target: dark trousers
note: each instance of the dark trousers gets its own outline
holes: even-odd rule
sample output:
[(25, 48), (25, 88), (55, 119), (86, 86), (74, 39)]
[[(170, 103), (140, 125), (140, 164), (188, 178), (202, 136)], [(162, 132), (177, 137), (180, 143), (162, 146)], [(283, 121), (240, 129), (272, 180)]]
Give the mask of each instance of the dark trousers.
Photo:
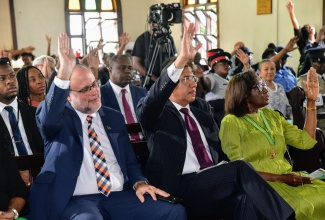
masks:
[(191, 174), (183, 175), (177, 195), (179, 197), (184, 199), (184, 204), (189, 218), (205, 215), (210, 216), (214, 216), (225, 219), (248, 219), (252, 220), (271, 219), (279, 220), (290, 219), (295, 219), (294, 211), (252, 167), (252, 166), (243, 161), (234, 161), (202, 172), (198, 174)]
[(108, 198), (101, 194), (96, 194), (77, 196), (72, 197), (67, 206), (62, 214), (60, 219), (65, 220), (87, 220), (85, 219), (94, 220), (129, 220), (134, 219), (149, 220), (153, 219), (158, 220), (186, 220), (186, 215), (184, 207), (179, 204), (171, 204), (166, 202), (153, 200), (149, 194), (145, 194), (145, 202), (141, 203), (133, 190), (125, 190), (118, 192), (111, 192)]

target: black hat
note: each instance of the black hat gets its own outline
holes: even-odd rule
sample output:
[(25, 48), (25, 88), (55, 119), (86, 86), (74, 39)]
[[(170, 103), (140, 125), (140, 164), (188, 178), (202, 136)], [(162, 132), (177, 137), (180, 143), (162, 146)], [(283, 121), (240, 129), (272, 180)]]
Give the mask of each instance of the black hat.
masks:
[(244, 46), (237, 48), (240, 49), (245, 53), (249, 55), (254, 53), (250, 51), (248, 47)]
[(269, 48), (265, 50), (262, 55), (262, 59), (268, 59), (270, 55), (276, 53), (274, 49), (269, 49)]
[(325, 63), (325, 48), (323, 47), (319, 47), (321, 48), (312, 48), (307, 51), (307, 53), (309, 56), (311, 60), (312, 61), (316, 62)]
[(226, 52), (225, 53), (222, 49), (218, 48), (218, 49), (209, 50), (208, 53), (208, 66), (209, 64), (211, 68), (214, 64), (215, 64), (219, 62), (228, 62), (230, 66), (231, 64), (231, 60), (230, 62), (231, 57), (230, 53)]
[[(275, 48), (275, 51), (278, 53), (284, 49), (284, 47), (283, 46), (279, 46)], [(288, 53), (287, 53), (281, 58), (285, 58), (292, 57), (292, 55)]]

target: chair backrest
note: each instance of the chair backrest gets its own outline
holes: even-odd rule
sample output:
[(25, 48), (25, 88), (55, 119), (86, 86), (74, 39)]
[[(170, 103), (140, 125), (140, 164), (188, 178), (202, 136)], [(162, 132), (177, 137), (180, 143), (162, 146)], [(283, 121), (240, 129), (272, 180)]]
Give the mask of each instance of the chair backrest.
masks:
[[(145, 171), (145, 169), (147, 162), (150, 153), (148, 148), (147, 143), (145, 140), (137, 141), (132, 141), (131, 139), (131, 143), (135, 154), (141, 166), (142, 171)], [(139, 123), (135, 123), (131, 124), (126, 124), (127, 130), (129, 134), (135, 133), (142, 132), (142, 129)]]
[(14, 159), (15, 161), (19, 170), (29, 170), (31, 177), (31, 184), (36, 177), (39, 173), (44, 163), (44, 154), (35, 154), (33, 155), (18, 156), (14, 157)]
[[(316, 131), (316, 137), (317, 143), (312, 149), (308, 150), (302, 150), (292, 147), (288, 148), (293, 162), (293, 170), (298, 171), (303, 171), (312, 172), (319, 168), (324, 168), (324, 154), (325, 149), (324, 138), (323, 132), (318, 128)], [(305, 121), (305, 115), (303, 107), (303, 103), (305, 99), (305, 94), (302, 88), (297, 86), (293, 88), (290, 92), (290, 97), (289, 102), (292, 108), (293, 120), (294, 125), (297, 125), (298, 128), (303, 129)]]

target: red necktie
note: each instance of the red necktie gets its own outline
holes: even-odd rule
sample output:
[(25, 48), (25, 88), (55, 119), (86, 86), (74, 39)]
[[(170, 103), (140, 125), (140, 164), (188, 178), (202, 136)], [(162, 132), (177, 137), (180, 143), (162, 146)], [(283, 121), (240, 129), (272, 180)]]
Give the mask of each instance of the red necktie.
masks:
[(205, 168), (213, 165), (213, 163), (209, 157), (205, 147), (202, 140), (198, 127), (194, 119), (190, 116), (187, 108), (183, 108), (179, 110), (185, 115), (185, 123), (192, 142), (193, 148), (201, 168)]
[[(135, 121), (133, 117), (132, 112), (125, 95), (126, 91), (126, 89), (123, 89), (121, 90), (122, 94), (122, 101), (124, 109), (126, 119), (127, 123), (128, 124), (135, 123)], [(129, 135), (132, 137), (130, 138), (134, 140), (132, 141), (140, 141), (140, 137), (138, 133), (134, 133)]]
[(90, 142), (90, 146), (92, 154), (96, 175), (97, 181), (97, 185), (98, 189), (103, 195), (108, 196), (110, 192), (111, 184), (110, 180), (110, 176), (106, 162), (105, 156), (102, 150), (101, 144), (95, 131), (92, 125), (92, 116), (88, 115), (86, 119), (88, 123), (88, 134)]

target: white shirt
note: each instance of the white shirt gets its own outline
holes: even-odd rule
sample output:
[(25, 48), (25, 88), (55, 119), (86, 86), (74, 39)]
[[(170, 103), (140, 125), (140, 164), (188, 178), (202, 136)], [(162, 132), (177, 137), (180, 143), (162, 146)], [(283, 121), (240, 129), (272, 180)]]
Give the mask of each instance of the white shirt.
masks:
[(8, 105), (5, 104), (0, 102), (0, 109), (1, 115), (6, 125), (8, 130), (13, 144), (15, 155), (16, 156), (20, 155), (18, 153), (18, 152), (13, 135), (13, 134), (9, 119), (9, 115), (8, 111), (4, 109), (7, 106), (11, 106), (13, 107), (13, 111), (16, 117), (17, 122), (18, 120), (18, 125), (21, 135), (23, 141), (25, 145), (28, 155), (29, 155), (33, 154), (28, 141), (26, 133), (24, 127), (22, 118), (20, 113), (18, 109), (18, 102), (16, 97), (13, 102)]
[(208, 101), (206, 102), (220, 99), (224, 99), (225, 97), (225, 93), (227, 85), (229, 81), (223, 78), (217, 74), (215, 73), (211, 73), (204, 76), (205, 77), (209, 78), (211, 82), (211, 91), (209, 92), (205, 95), (205, 100)]
[(122, 94), (121, 90), (124, 89), (126, 89), (126, 93), (125, 94), (126, 99), (130, 107), (132, 114), (133, 117), (136, 124), (138, 122), (137, 119), (133, 104), (132, 96), (131, 94), (129, 85), (128, 85), (124, 88), (122, 88), (115, 84), (110, 80), (109, 81), (109, 82), (111, 85), (114, 93), (116, 97), (122, 114), (125, 120), (126, 125), (127, 124), (126, 115), (125, 117), (125, 112), (122, 100)]
[[(81, 113), (81, 112), (75, 109), (81, 121), (83, 133), (83, 160), (75, 189), (73, 195), (79, 195), (94, 194), (99, 193), (97, 186), (97, 181), (92, 156), (88, 134), (88, 123), (86, 120), (88, 114)], [(110, 175), (111, 186), (111, 191), (119, 191), (123, 190), (124, 181), (124, 177), (116, 158), (105, 130), (98, 112), (91, 114), (93, 116), (92, 125), (94, 129), (97, 134), (103, 150)], [(69, 88), (70, 81), (62, 80), (56, 77), (53, 82), (54, 84), (63, 89)]]

